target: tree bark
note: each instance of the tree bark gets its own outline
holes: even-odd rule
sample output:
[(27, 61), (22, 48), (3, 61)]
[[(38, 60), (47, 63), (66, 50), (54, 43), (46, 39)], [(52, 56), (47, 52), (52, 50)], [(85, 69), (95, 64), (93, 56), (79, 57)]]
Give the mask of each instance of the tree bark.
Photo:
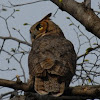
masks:
[[(13, 81), (2, 79), (0, 79), (0, 86), (2, 86), (12, 88), (16, 90), (23, 90), (25, 92), (29, 92), (27, 96), (26, 94), (25, 97), (26, 98), (38, 98), (34, 100), (66, 100), (65, 99), (67, 100), (72, 99), (70, 100), (75, 100), (75, 98), (78, 100), (80, 100), (81, 97), (81, 99), (85, 99), (89, 98), (87, 99), (96, 98), (100, 98), (100, 85), (92, 86), (82, 86), (70, 87), (66, 88), (65, 93), (64, 92), (63, 96), (59, 97), (53, 97), (49, 95), (48, 97), (48, 95), (44, 96), (40, 96), (39, 94), (35, 93), (34, 88), (32, 86), (34, 85), (27, 83), (21, 83), (23, 82), (18, 83), (17, 81)], [(41, 98), (43, 99), (38, 99)], [(28, 99), (24, 99), (27, 100), (28, 100)], [(19, 98), (19, 96), (17, 97)], [(19, 100), (21, 99), (17, 99)], [(30, 100), (32, 100), (30, 99), (29, 99)], [(33, 100), (35, 99), (32, 99)]]
[(91, 8), (91, 0), (84, 0), (85, 4), (85, 5), (87, 8)]
[(0, 86), (2, 86), (10, 88), (17, 90), (29, 91), (29, 89), (32, 88), (28, 85), (30, 84), (24, 83), (18, 83), (17, 81), (13, 81), (2, 79), (0, 79)]
[(73, 0), (62, 0), (61, 2), (58, 0), (50, 0), (57, 5), (60, 9), (67, 12), (71, 15), (83, 25), (84, 25), (87, 30), (99, 38), (100, 38), (100, 18), (96, 15), (92, 9), (88, 9), (87, 6), (86, 8), (84, 3), (79, 3)]

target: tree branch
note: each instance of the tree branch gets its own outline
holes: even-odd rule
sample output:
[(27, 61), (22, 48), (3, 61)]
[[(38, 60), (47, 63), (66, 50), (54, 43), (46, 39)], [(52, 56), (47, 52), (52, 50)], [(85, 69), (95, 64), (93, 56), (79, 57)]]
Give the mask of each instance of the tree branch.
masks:
[(77, 57), (77, 60), (82, 57), (86, 55), (88, 55), (89, 51), (90, 53), (92, 51), (100, 48), (100, 45), (97, 46), (93, 48), (89, 48), (92, 50), (88, 50), (88, 53), (86, 53), (83, 54)]
[(8, 6), (4, 6), (3, 4), (4, 7), (8, 7), (9, 8), (22, 6), (31, 4), (40, 2), (47, 1), (51, 1), (49, 0), (36, 0), (38, 1), (28, 2), (30, 3), (19, 4), (15, 5), (10, 2), (9, 2), (11, 6), (12, 7)]
[(79, 3), (74, 0), (62, 0), (60, 3), (59, 0), (50, 0), (54, 3), (58, 6), (59, 6), (60, 9), (67, 12), (71, 15), (82, 24), (85, 26), (88, 31), (92, 33), (99, 38), (100, 38), (100, 19), (92, 10), (85, 7), (84, 3)]
[(12, 92), (3, 93), (5, 94), (0, 94), (0, 100), (2, 100), (2, 97), (6, 96), (13, 93), (15, 91), (10, 91)]
[(7, 37), (0, 36), (0, 39), (9, 40), (10, 39), (16, 41), (20, 43), (25, 44), (29, 46), (31, 46), (31, 44), (25, 41), (20, 40), (14, 37), (9, 37), (11, 36)]
[(26, 83), (17, 83), (17, 81), (13, 81), (2, 79), (0, 79), (0, 86), (2, 86), (15, 89), (18, 90), (29, 91), (30, 88), (28, 84)]
[[(95, 98), (96, 96), (98, 98), (99, 97), (100, 99), (100, 85), (97, 85), (93, 86), (81, 86), (71, 87), (67, 88), (64, 94), (64, 95), (79, 96), (87, 96), (90, 97), (88, 96), (93, 97)], [(12, 88), (18, 90), (22, 90), (26, 92), (30, 92), (29, 91), (31, 92), (33, 90), (30, 90), (34, 88), (29, 84), (27, 83), (19, 83), (16, 81), (12, 81), (8, 80), (0, 79), (0, 86), (2, 86)], [(64, 96), (63, 98), (65, 98)]]

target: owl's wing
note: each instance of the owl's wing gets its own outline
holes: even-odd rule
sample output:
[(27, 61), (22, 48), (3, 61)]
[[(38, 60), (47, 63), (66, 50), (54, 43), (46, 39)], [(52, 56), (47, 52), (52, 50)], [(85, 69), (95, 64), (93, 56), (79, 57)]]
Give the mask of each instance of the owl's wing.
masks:
[(67, 40), (64, 38), (57, 36), (59, 37), (49, 36), (49, 35), (38, 39), (33, 42), (33, 46), (29, 56), (29, 70), (30, 74), (36, 76), (36, 75), (41, 76), (45, 76), (46, 74), (47, 73), (55, 75), (64, 76), (66, 76), (71, 73), (72, 76), (71, 77), (74, 75), (76, 66), (76, 54), (74, 50), (74, 48), (71, 42)]

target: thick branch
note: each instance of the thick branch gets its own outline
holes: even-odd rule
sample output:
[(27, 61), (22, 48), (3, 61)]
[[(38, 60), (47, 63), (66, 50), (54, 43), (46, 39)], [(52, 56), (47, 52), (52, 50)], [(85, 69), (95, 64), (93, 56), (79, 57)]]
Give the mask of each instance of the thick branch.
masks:
[(95, 86), (91, 86), (85, 85), (87, 86), (78, 86), (70, 88), (71, 94), (72, 95), (86, 96), (96, 97), (100, 97), (100, 85)]
[(28, 84), (26, 83), (17, 83), (16, 81), (12, 81), (3, 79), (0, 79), (0, 86), (7, 87), (18, 90), (29, 91), (29, 87), (30, 88)]
[[(95, 97), (99, 97), (100, 95), (100, 85), (96, 85), (98, 86), (79, 86), (67, 88), (65, 94), (66, 95), (81, 96), (86, 96)], [(17, 83), (16, 81), (12, 81), (8, 80), (0, 79), (0, 86), (2, 86), (12, 88), (17, 90), (30, 91), (31, 91), (31, 87), (32, 88), (29, 84), (25, 83)]]
[(59, 2), (59, 0), (50, 0), (57, 5), (57, 7), (58, 5), (60, 9), (67, 12), (71, 15), (82, 24), (86, 27), (87, 30), (91, 32), (96, 36), (99, 38), (100, 38), (100, 19), (92, 10), (85, 7), (84, 3), (78, 3), (74, 0), (62, 0), (62, 2)]

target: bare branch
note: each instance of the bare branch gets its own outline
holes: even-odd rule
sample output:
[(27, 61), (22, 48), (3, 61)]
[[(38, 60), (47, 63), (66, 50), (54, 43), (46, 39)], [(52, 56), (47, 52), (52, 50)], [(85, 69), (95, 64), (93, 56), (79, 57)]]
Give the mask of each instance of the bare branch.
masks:
[(12, 17), (15, 12), (15, 9), (13, 9), (13, 12), (6, 18), (5, 18), (1, 16), (0, 17), (1, 18), (5, 21), (8, 32), (10, 37), (11, 37), (11, 33), (9, 29), (8, 22), (7, 22), (10, 17)]
[(12, 92), (8, 92), (0, 95), (0, 100), (5, 96), (13, 93), (15, 91), (10, 91)]
[[(24, 79), (24, 82), (26, 82), (25, 72), (23, 67), (22, 66), (21, 61), (17, 59), (14, 55), (7, 51), (3, 49), (1, 50), (5, 52), (8, 54), (16, 60), (19, 64), (22, 70)], [(21, 56), (21, 58), (22, 58), (22, 57)]]
[(8, 6), (4, 6), (3, 4), (4, 7), (8, 7), (9, 8), (22, 6), (31, 4), (40, 2), (47, 1), (51, 1), (49, 0), (38, 0), (36, 1), (23, 4), (19, 4), (15, 5), (10, 2), (9, 2), (11, 6), (12, 7)]
[(90, 52), (89, 50), (87, 54), (85, 53), (81, 55), (78, 57), (77, 56), (77, 60), (82, 57), (88, 55), (88, 53), (99, 48), (100, 48), (100, 45), (97, 46), (93, 48), (91, 48)]
[(20, 40), (14, 37), (6, 37), (0, 36), (0, 39), (9, 40), (10, 39), (16, 41), (20, 43), (25, 44), (29, 46), (31, 46), (31, 44), (25, 41)]
[(0, 71), (10, 71), (17, 70), (13, 68), (13, 69), (8, 68), (4, 70), (2, 69), (0, 69)]

